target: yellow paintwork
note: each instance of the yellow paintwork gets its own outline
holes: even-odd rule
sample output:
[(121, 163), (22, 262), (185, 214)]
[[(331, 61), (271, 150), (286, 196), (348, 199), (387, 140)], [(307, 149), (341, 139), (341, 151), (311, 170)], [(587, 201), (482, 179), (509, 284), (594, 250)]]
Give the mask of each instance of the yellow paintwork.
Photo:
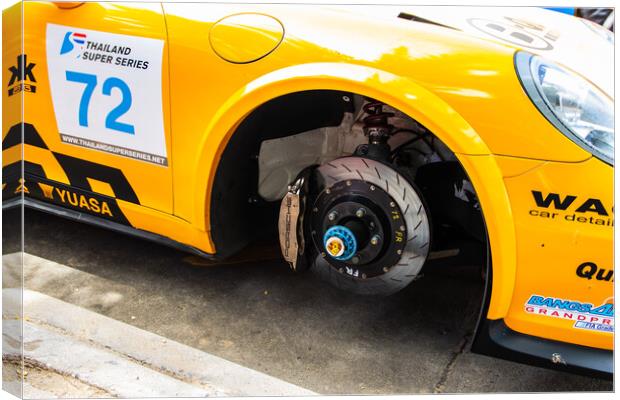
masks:
[(235, 63), (247, 63), (256, 61), (272, 52), (282, 41), (284, 34), (284, 28), (278, 20), (265, 14), (243, 13), (225, 17), (213, 25), (209, 32), (209, 41), (215, 53), (225, 60)]
[[(600, 199), (610, 216), (598, 218), (593, 212), (584, 213), (582, 218), (595, 217), (606, 222), (613, 219), (613, 169), (594, 158), (582, 163), (547, 163), (522, 175), (504, 179), (511, 200), (517, 237), (517, 255), (518, 273), (515, 278), (513, 296), (505, 322), (514, 329), (537, 336), (550, 337), (548, 333), (553, 332), (553, 339), (584, 345), (611, 349), (613, 344), (611, 334), (602, 334), (591, 331), (576, 332), (569, 321), (525, 314), (522, 309), (530, 294), (537, 294), (581, 301), (599, 305), (609, 301), (613, 302), (613, 282), (586, 279), (577, 277), (576, 270), (581, 263), (592, 262), (605, 269), (613, 269), (613, 225), (594, 225), (588, 222), (567, 221), (566, 216), (570, 218), (581, 203), (589, 198)], [(530, 190), (546, 191), (572, 195), (578, 197), (566, 211), (551, 210), (550, 217), (529, 214), (541, 214), (544, 209), (536, 207)]]
[[(45, 37), (46, 22), (146, 37), (164, 39), (166, 35), (164, 17), (160, 4), (137, 4), (133, 6), (133, 17), (127, 13), (127, 7), (109, 3), (87, 4), (71, 9), (61, 9), (50, 3), (25, 3), (24, 18), (24, 51), (32, 61), (37, 62), (38, 76), (37, 95), (25, 96), (24, 117), (26, 121), (36, 120), (37, 129), (51, 149), (71, 156), (122, 169), (144, 206), (167, 213), (173, 213), (172, 169), (174, 161), (170, 162), (171, 168), (163, 168), (143, 162), (66, 144), (60, 141), (52, 104), (49, 85), (44, 73), (47, 69), (45, 53), (45, 41), (40, 39)], [(167, 80), (168, 74), (167, 52), (164, 52), (163, 73), (164, 124), (166, 131), (167, 152), (171, 152), (169, 101)], [(25, 158), (29, 159), (28, 153), (33, 150), (32, 146), (24, 146)], [(89, 24), (90, 20), (102, 21), (99, 25)], [(61, 182), (70, 183), (65, 179), (57, 179)]]
[[(330, 89), (348, 91), (372, 97), (399, 109), (426, 126), (453, 150), (471, 178), (481, 204), (490, 239), (493, 268), (492, 294), (487, 319), (504, 318), (508, 326), (522, 333), (595, 347), (612, 348), (612, 334), (572, 328), (572, 321), (524, 313), (524, 305), (530, 295), (536, 294), (599, 304), (614, 295), (612, 283), (576, 277), (575, 270), (580, 263), (592, 262), (612, 270), (612, 227), (532, 216), (528, 212), (535, 207), (531, 190), (600, 199), (613, 217), (613, 169), (568, 140), (539, 113), (524, 92), (514, 71), (513, 58), (515, 48), (472, 38), (455, 31), (396, 19), (390, 23), (319, 7), (181, 3), (141, 4), (87, 3), (73, 9), (61, 9), (50, 3), (26, 2), (25, 7), (25, 54), (37, 63), (38, 93), (25, 95), (25, 122), (34, 122), (51, 150), (121, 169), (140, 199), (141, 205), (118, 200), (119, 206), (133, 227), (162, 235), (210, 253), (215, 253), (209, 225), (211, 190), (219, 159), (236, 127), (256, 107), (283, 94), (312, 89)], [(59, 139), (46, 74), (45, 29), (48, 22), (86, 29), (165, 39), (162, 75), (164, 121), (169, 166), (165, 168), (114, 155), (63, 144)], [(285, 36), (280, 42), (275, 25), (266, 29), (276, 36), (254, 42), (247, 39), (245, 26), (212, 26), (229, 15), (255, 13), (271, 16), (283, 26)], [(24, 157), (44, 165), (48, 178), (65, 184), (70, 181), (49, 154), (26, 144)], [(10, 66), (20, 52), (17, 42), (7, 44), (7, 29), (17, 29), (16, 12), (12, 9), (3, 14), (5, 25), (3, 63)], [(19, 97), (7, 98), (4, 91), (3, 135), (16, 120)], [(4, 166), (19, 154), (4, 152)], [(238, 62), (260, 57), (255, 63), (230, 63), (221, 57)], [(3, 67), (3, 81), (10, 79)]]
[[(10, 75), (8, 67), (14, 64), (17, 55), (23, 53), (22, 48), (22, 31), (21, 27), (22, 19), (22, 4), (17, 4), (3, 11), (3, 30), (2, 35), (3, 39), (2, 70), (2, 82), (8, 82)], [(18, 97), (12, 101), (8, 101), (3, 87), (2, 126), (4, 138), (10, 126), (20, 121), (22, 109), (22, 98)], [(16, 162), (22, 159), (23, 146), (17, 146), (10, 149), (3, 150), (2, 157), (3, 167)]]

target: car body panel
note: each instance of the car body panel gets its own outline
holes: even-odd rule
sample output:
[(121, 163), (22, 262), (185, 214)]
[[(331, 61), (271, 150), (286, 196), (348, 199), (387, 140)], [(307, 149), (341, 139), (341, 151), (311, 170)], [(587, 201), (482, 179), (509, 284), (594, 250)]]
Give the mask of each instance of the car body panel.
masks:
[(536, 7), (489, 7), (479, 6), (457, 7), (431, 6), (390, 6), (370, 7), (359, 8), (375, 18), (393, 19), (402, 14), (456, 29), (466, 34), (528, 51), (567, 66), (591, 81), (610, 96), (614, 97), (613, 88), (614, 77), (613, 72), (614, 58), (608, 47), (614, 40), (613, 33), (587, 20)]
[[(52, 102), (50, 82), (47, 72), (46, 42), (38, 39), (46, 37), (47, 24), (52, 23), (57, 25), (74, 27), (76, 31), (83, 29), (158, 39), (164, 41), (166, 36), (164, 16), (160, 4), (144, 4), (128, 6), (120, 4), (107, 3), (87, 4), (71, 9), (61, 9), (50, 3), (27, 3), (24, 12), (24, 53), (28, 55), (28, 60), (37, 64), (34, 71), (37, 78), (37, 95), (25, 97), (24, 114), (25, 121), (36, 120), (36, 128), (51, 151), (78, 158), (84, 158), (94, 163), (120, 169), (138, 195), (138, 202), (145, 207), (172, 214), (172, 179), (171, 168), (165, 168), (129, 158), (66, 143), (61, 140)], [(164, 101), (161, 107), (164, 119), (165, 137), (169, 153), (171, 144), (170, 135), (170, 120), (168, 94), (167, 52), (164, 50), (162, 64), (161, 85)], [(48, 172), (48, 178), (63, 183), (70, 184), (66, 175), (55, 173), (59, 168), (51, 167), (56, 169)], [(38, 160), (37, 154), (29, 155), (36, 150), (25, 146), (25, 159)], [(93, 103), (103, 101), (103, 98), (93, 97)]]
[[(505, 322), (512, 329), (522, 332), (525, 328), (533, 336), (543, 336), (552, 331), (557, 339), (565, 342), (609, 349), (613, 349), (613, 332), (581, 329), (576, 333), (574, 318), (586, 316), (590, 320), (586, 313), (572, 312), (571, 307), (546, 307), (549, 315), (558, 310), (558, 315), (548, 316), (524, 311), (529, 298), (533, 295), (590, 303), (593, 307), (610, 304), (613, 310), (613, 219), (613, 170), (601, 161), (594, 158), (582, 163), (570, 164), (549, 162), (517, 177), (504, 178), (514, 215), (517, 240), (517, 260), (519, 271), (515, 278), (515, 290)], [(599, 329), (613, 328), (613, 313), (602, 312), (594, 317)], [(554, 192), (559, 195), (558, 202), (546, 204), (538, 203)], [(540, 192), (542, 196), (536, 201), (533, 191)]]

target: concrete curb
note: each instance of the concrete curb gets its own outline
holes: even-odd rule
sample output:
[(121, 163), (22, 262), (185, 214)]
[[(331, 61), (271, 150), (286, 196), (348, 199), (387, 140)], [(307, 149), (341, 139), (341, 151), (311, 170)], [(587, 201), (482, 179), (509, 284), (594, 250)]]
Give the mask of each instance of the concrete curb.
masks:
[[(122, 397), (162, 397), (249, 396), (295, 396), (310, 395), (314, 393), (283, 381), (132, 326), (36, 292), (23, 290), (24, 324), (24, 353), (26, 357), (61, 373), (73, 376), (89, 384)], [(21, 295), (21, 289), (2, 289), (5, 307), (14, 308)], [(6, 332), (18, 332), (20, 321), (5, 320)], [(4, 353), (18, 355), (20, 350), (10, 346), (11, 340), (4, 340)]]
[[(70, 374), (92, 385), (123, 397), (182, 396), (186, 397), (223, 396), (299, 396), (314, 395), (315, 393), (273, 377), (107, 317), (34, 291), (24, 290), (23, 296), (25, 356), (60, 372)], [(19, 310), (22, 293), (21, 289), (3, 289), (4, 310)], [(41, 268), (70, 268), (24, 253), (24, 265), (34, 264)], [(21, 321), (9, 321), (14, 315), (5, 315), (6, 332), (19, 332), (19, 326), (10, 328), (9, 324), (20, 324)], [(20, 352), (5, 342), (5, 352)]]
[[(71, 376), (90, 385), (104, 390), (113, 396), (124, 397), (155, 397), (159, 396), (170, 397), (206, 397), (223, 395), (215, 390), (207, 390), (189, 384), (140, 365), (113, 353), (79, 341), (69, 336), (57, 333), (32, 323), (25, 321), (23, 326), (24, 330), (24, 359), (64, 375)], [(3, 340), (4, 357), (10, 356), (19, 357), (20, 349), (11, 346), (11, 340)], [(11, 324), (20, 324), (20, 321), (6, 321)]]

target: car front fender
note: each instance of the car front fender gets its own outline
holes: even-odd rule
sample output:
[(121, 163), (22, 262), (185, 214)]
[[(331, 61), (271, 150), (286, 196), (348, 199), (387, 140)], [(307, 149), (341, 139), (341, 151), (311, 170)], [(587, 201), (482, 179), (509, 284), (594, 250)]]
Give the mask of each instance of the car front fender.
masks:
[(268, 101), (283, 95), (309, 90), (334, 90), (350, 92), (374, 98), (400, 110), (429, 129), (454, 152), (463, 165), (479, 196), (486, 222), (493, 260), (493, 293), (487, 317), (493, 319), (502, 317), (509, 307), (516, 269), (515, 230), (507, 194), (504, 186), (501, 172), (485, 143), (468, 122), (443, 100), (410, 79), (370, 67), (344, 63), (310, 63), (284, 68), (262, 76), (241, 88), (219, 108), (198, 145), (201, 150), (194, 171), (207, 171), (206, 180), (204, 174), (196, 174), (193, 184), (196, 198), (194, 216), (197, 223), (204, 223), (204, 230), (210, 231), (210, 213), (217, 210), (210, 210), (212, 188), (220, 159), (228, 142), (238, 126), (254, 109)]

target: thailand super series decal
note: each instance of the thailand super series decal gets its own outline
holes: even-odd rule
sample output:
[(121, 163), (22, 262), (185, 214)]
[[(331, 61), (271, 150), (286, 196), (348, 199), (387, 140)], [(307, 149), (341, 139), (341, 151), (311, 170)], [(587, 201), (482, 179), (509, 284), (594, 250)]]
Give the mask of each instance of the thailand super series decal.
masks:
[(160, 165), (167, 166), (167, 159), (162, 104), (162, 74), (163, 40), (94, 31), (52, 24), (47, 24), (46, 41), (48, 71), (54, 110), (61, 138), (64, 143), (85, 147)]
[(593, 330), (604, 332), (614, 332), (614, 305), (611, 301), (598, 305), (571, 300), (537, 295), (532, 295), (524, 306), (526, 313), (539, 315), (575, 321), (573, 325), (575, 328)]

